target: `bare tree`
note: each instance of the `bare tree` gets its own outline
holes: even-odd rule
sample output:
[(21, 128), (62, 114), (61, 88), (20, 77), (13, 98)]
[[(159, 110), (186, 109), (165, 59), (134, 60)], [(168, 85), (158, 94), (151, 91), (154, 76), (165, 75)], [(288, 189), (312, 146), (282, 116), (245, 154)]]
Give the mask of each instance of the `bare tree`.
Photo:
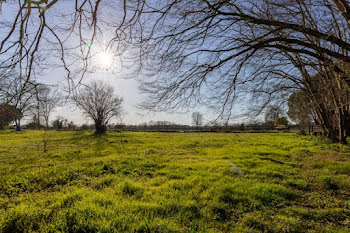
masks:
[[(83, 77), (86, 72), (90, 59), (93, 55), (93, 45), (104, 30), (111, 29), (110, 25), (114, 25), (115, 34), (104, 49), (111, 50), (120, 55), (132, 40), (138, 49), (131, 52), (140, 52), (134, 56), (140, 59), (139, 64), (143, 71), (154, 76), (143, 81), (143, 90), (153, 96), (144, 103), (150, 108), (165, 110), (188, 104), (193, 100), (220, 107), (225, 112), (232, 110), (232, 103), (240, 97), (237, 91), (245, 84), (250, 83), (265, 74), (256, 72), (272, 58), (280, 59), (279, 52), (297, 53), (310, 59), (322, 60), (348, 81), (347, 76), (340, 67), (334, 65), (334, 60), (350, 61), (348, 54), (349, 49), (347, 19), (349, 5), (346, 1), (338, 0), (331, 4), (329, 0), (304, 0), (300, 1), (280, 0), (257, 1), (253, 0), (198, 0), (194, 1), (176, 0), (165, 1), (159, 0), (149, 0), (117, 1), (116, 7), (123, 10), (119, 17), (112, 17), (113, 5), (104, 0), (76, 0), (69, 3), (55, 0), (47, 1), (22, 0), (13, 2), (9, 1), (3, 4), (10, 4), (15, 8), (13, 17), (2, 24), (5, 32), (0, 40), (0, 52), (5, 59), (2, 67), (10, 67), (21, 66), (27, 81), (31, 79), (36, 64), (47, 64), (40, 54), (55, 53), (61, 61), (70, 81), (74, 77)], [(69, 62), (72, 57), (67, 48), (69, 43), (79, 55), (75, 54), (73, 64), (80, 67), (80, 75), (70, 69)], [(317, 38), (321, 43), (310, 42), (309, 38)], [(64, 24), (57, 24), (62, 18), (66, 15)], [(203, 90), (208, 90), (209, 95), (203, 95)], [(167, 80), (162, 79), (166, 74)]]
[(202, 114), (199, 112), (193, 112), (192, 115), (192, 121), (194, 126), (198, 129), (199, 129), (199, 128), (203, 123), (203, 114)]
[(18, 114), (15, 120), (17, 131), (21, 130), (21, 121), (24, 116), (30, 111), (33, 106), (35, 93), (36, 93), (36, 88), (37, 84), (34, 82), (29, 82), (24, 88), (25, 78), (21, 76), (15, 72), (10, 72), (5, 78), (0, 76), (0, 100), (1, 102), (9, 104), (13, 106), (18, 110), (20, 114)]
[(44, 120), (46, 129), (50, 128), (49, 127), (49, 119), (50, 115), (54, 109), (58, 106), (61, 99), (61, 95), (57, 92), (59, 91), (53, 89), (46, 85), (39, 85), (37, 88), (36, 101), (38, 113), (38, 118), (39, 120), (41, 116)]
[[(10, 71), (16, 69), (24, 79), (23, 88), (25, 88), (40, 72), (48, 67), (55, 67), (59, 66), (65, 70), (69, 90), (80, 84), (82, 78), (89, 72), (93, 72), (98, 68), (102, 68), (96, 66), (96, 55), (108, 52), (113, 48), (115, 49), (115, 56), (125, 51), (120, 33), (113, 35), (109, 33), (119, 27), (125, 20), (125, 1), (121, 0), (112, 2), (104, 0), (77, 0), (69, 1), (47, 0), (10, 0), (4, 1), (0, 1), (2, 8), (7, 10), (0, 12), (0, 68), (1, 72)], [(107, 42), (110, 37), (115, 39), (109, 43)], [(121, 12), (117, 14), (114, 12)]]
[(76, 130), (77, 126), (78, 125), (74, 125), (76, 124), (72, 121), (70, 121), (67, 125), (67, 129), (70, 130)]
[(65, 118), (61, 116), (57, 116), (55, 120), (53, 122), (52, 120), (52, 125), (54, 129), (61, 130), (64, 128), (64, 122), (68, 119), (65, 119)]
[[(29, 80), (36, 65), (45, 63), (41, 54), (55, 53), (61, 60), (69, 78), (73, 78), (75, 72), (71, 72), (67, 58), (71, 55), (67, 50), (68, 43), (79, 55), (82, 73), (86, 73), (89, 59), (92, 55), (92, 45), (102, 33), (113, 24), (116, 33), (107, 44), (106, 48), (121, 53), (127, 48), (128, 42), (133, 41), (142, 48), (138, 57), (150, 59), (139, 64), (156, 73), (160, 71), (167, 73), (178, 73), (171, 82), (156, 85), (152, 80), (148, 81), (148, 88), (164, 87), (180, 96), (193, 97), (201, 93), (190, 89), (202, 87), (210, 81), (211, 77), (217, 75), (216, 71), (221, 71), (220, 76), (231, 77), (226, 82), (218, 83), (216, 87), (223, 83), (227, 87), (217, 93), (219, 98), (225, 107), (230, 108), (230, 100), (236, 97), (234, 87), (238, 84), (240, 72), (244, 72), (244, 65), (252, 63), (254, 58), (264, 55), (266, 51), (286, 51), (290, 53), (296, 53), (326, 62), (341, 75), (345, 73), (338, 67), (331, 64), (334, 59), (349, 61), (348, 50), (349, 50), (347, 21), (349, 13), (349, 3), (344, 0), (333, 0), (333, 4), (328, 0), (304, 0), (300, 1), (282, 0), (247, 0), (198, 0), (194, 1), (176, 0), (165, 1), (159, 0), (148, 0), (118, 1), (111, 4), (104, 0), (76, 0), (69, 3), (62, 1), (52, 0), (36, 1), (20, 0), (18, 1), (5, 1), (4, 6), (11, 4), (14, 9), (11, 17), (2, 23), (4, 32), (0, 38), (0, 53), (6, 59), (0, 64), (2, 68), (20, 66), (21, 74)], [(165, 96), (161, 102), (171, 108), (170, 101), (165, 102), (172, 97), (160, 92), (158, 97)], [(319, 38), (323, 43), (310, 43), (307, 38)], [(123, 11), (118, 17), (112, 15), (116, 8)], [(149, 69), (150, 61), (153, 61), (155, 66)], [(344, 79), (349, 80), (345, 74)], [(47, 44), (50, 49), (45, 49)]]
[(141, 58), (140, 69), (145, 78), (141, 79), (141, 89), (151, 97), (144, 102), (145, 107), (156, 111), (171, 110), (184, 106), (191, 107), (197, 102), (219, 109), (218, 113), (230, 117), (233, 104), (251, 91), (263, 107), (273, 98), (287, 100), (290, 93), (289, 89), (300, 88), (302, 79), (297, 67), (286, 56), (297, 56), (301, 58), (303, 68), (315, 74), (317, 65), (322, 64), (335, 72), (346, 82), (350, 84), (350, 80), (345, 71), (335, 61), (350, 61), (348, 53), (350, 48), (347, 22), (336, 6), (328, 0), (313, 0), (291, 1), (287, 0), (247, 1), (208, 0), (186, 1), (182, 0), (162, 1), (140, 1), (130, 7), (140, 13), (126, 25), (140, 33), (131, 34), (138, 43), (137, 58)]
[(94, 121), (95, 125), (95, 129), (97, 134), (105, 133), (107, 129), (107, 125), (112, 118), (121, 116), (123, 99), (121, 97), (114, 95), (114, 91), (113, 87), (106, 83), (101, 81), (94, 81), (89, 84), (80, 90), (77, 94), (73, 99), (78, 107), (82, 109), (85, 114)]
[(309, 135), (310, 134), (312, 125), (316, 123), (316, 116), (314, 112), (314, 109), (310, 100), (307, 95), (302, 91), (300, 90), (295, 92), (289, 97), (288, 102), (288, 111), (287, 113), (290, 119), (292, 119), (297, 125), (301, 132), (301, 133), (305, 134), (305, 128), (309, 129), (308, 130)]
[(313, 83), (311, 81), (309, 89), (305, 90), (312, 104), (311, 107), (316, 114), (318, 122), (322, 128), (323, 132), (323, 135), (329, 138), (334, 142), (341, 142), (342, 144), (346, 144), (347, 131), (349, 130), (347, 125), (350, 119), (350, 91), (347, 87), (347, 84), (342, 80), (337, 77), (338, 76), (331, 71), (326, 69), (312, 77)]
[[(316, 115), (327, 137), (344, 142), (344, 130), (343, 123), (347, 113), (348, 105), (345, 98), (341, 97), (350, 88), (350, 74), (342, 64), (350, 63), (349, 2), (341, 0), (304, 0), (298, 1), (282, 0), (246, 1), (240, 0), (154, 1), (155, 0), (133, 6), (139, 13), (133, 22), (142, 22), (138, 24), (129, 22), (130, 27), (139, 32), (137, 58), (141, 58), (140, 69), (145, 78), (141, 79), (141, 89), (150, 97), (144, 101), (145, 108), (157, 111), (170, 110), (185, 106), (190, 108), (196, 103), (206, 104), (219, 110), (218, 115), (230, 118), (233, 104), (248, 95), (253, 98), (252, 107), (258, 115), (272, 103), (285, 104), (291, 93), (298, 89), (305, 92), (315, 108)], [(321, 95), (327, 89), (327, 95)]]

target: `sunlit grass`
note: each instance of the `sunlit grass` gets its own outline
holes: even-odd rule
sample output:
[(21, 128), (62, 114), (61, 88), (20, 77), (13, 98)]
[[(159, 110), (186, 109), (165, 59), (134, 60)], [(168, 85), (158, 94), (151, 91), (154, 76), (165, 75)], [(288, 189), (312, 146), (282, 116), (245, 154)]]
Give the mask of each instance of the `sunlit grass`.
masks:
[[(209, 133), (109, 133), (105, 136), (95, 137), (92, 132), (49, 132), (48, 152), (44, 153), (40, 130), (22, 132), (0, 132), (0, 231), (5, 232), (33, 231), (38, 232), (58, 231), (69, 232), (258, 232), (347, 232), (350, 226), (350, 147), (333, 144), (327, 144), (316, 139), (289, 134), (231, 134)], [(229, 163), (233, 164), (243, 172), (244, 177), (230, 168)]]

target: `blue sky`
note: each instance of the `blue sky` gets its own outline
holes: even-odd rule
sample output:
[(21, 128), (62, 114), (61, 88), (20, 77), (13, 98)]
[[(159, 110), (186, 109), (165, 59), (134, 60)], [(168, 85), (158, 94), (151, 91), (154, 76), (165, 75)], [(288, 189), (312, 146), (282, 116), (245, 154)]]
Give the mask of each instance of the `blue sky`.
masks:
[[(137, 108), (137, 105), (141, 103), (145, 96), (140, 93), (138, 89), (138, 84), (136, 80), (131, 78), (127, 79), (121, 78), (123, 77), (123, 73), (128, 71), (121, 69), (121, 65), (119, 62), (115, 62), (112, 69), (107, 70), (99, 69), (97, 66), (97, 70), (93, 73), (86, 75), (83, 82), (86, 83), (93, 79), (102, 80), (112, 85), (115, 89), (115, 93), (124, 98), (124, 106), (123, 123), (130, 124), (136, 124), (151, 121), (169, 121), (181, 124), (191, 124), (191, 114), (195, 111), (199, 111), (205, 113), (203, 118), (207, 121), (214, 119), (217, 115), (214, 113), (209, 111), (203, 107), (198, 107), (198, 109), (191, 109), (184, 113), (168, 113), (164, 112), (158, 113), (153, 113), (145, 112)], [(55, 84), (59, 83), (61, 90), (67, 84), (66, 73), (62, 67), (55, 65), (41, 73), (37, 78), (40, 82), (47, 84)], [(62, 116), (78, 124), (89, 122), (79, 109), (78, 109), (70, 103), (66, 103), (64, 106), (58, 107), (53, 113), (50, 118), (53, 120), (58, 116)], [(70, 1), (64, 1), (63, 5), (59, 5), (60, 9), (56, 12), (52, 8), (48, 9), (56, 14), (48, 19), (48, 23), (60, 25), (65, 23), (65, 19), (63, 19), (59, 10), (63, 10), (64, 13), (69, 13), (69, 9), (73, 8)], [(2, 12), (0, 15), (0, 22), (11, 21), (17, 8), (13, 3), (17, 1), (9, 1), (2, 5)], [(103, 47), (104, 41), (106, 41), (113, 36), (113, 30), (104, 30), (102, 37), (104, 38), (98, 37), (96, 43), (91, 46), (95, 50), (99, 50), (101, 46)], [(119, 17), (112, 11), (107, 6), (107, 14), (103, 16), (109, 20), (109, 17)], [(51, 60), (57, 63), (57, 56), (53, 55), (53, 50), (45, 52), (50, 57), (49, 61)], [(73, 37), (70, 43), (76, 43), (78, 36)], [(241, 112), (238, 105), (237, 112)], [(120, 120), (114, 120), (115, 124)], [(0, 39), (2, 38), (0, 33)]]
[[(142, 100), (144, 97), (138, 90), (138, 82), (134, 79), (125, 79), (121, 78), (115, 73), (118, 72), (118, 66), (114, 71), (106, 70), (98, 70), (94, 73), (86, 75), (84, 82), (88, 84), (89, 80), (95, 79), (102, 80), (112, 85), (115, 89), (115, 93), (123, 97), (124, 99), (124, 107), (123, 122), (129, 124), (136, 124), (146, 122), (152, 120), (156, 121), (159, 120), (165, 120), (183, 124), (191, 124), (191, 112), (175, 114), (173, 113), (149, 113), (142, 111), (136, 107)], [(53, 68), (47, 69), (37, 77), (38, 81), (47, 84), (55, 84), (59, 83), (61, 90), (67, 84), (67, 80), (65, 79), (66, 73), (61, 67), (54, 66)], [(62, 106), (57, 108), (52, 114), (50, 118), (53, 120), (58, 116), (62, 116), (79, 124), (86, 122), (91, 122), (83, 116), (82, 112), (71, 104), (67, 103)], [(2, 11), (0, 15), (0, 22), (5, 23), (3, 22), (10, 21), (14, 17), (17, 7), (12, 4), (16, 1), (10, 1), (2, 4)], [(64, 4), (69, 4), (67, 0)], [(120, 120), (114, 120), (114, 122), (118, 122)], [(5, 36), (5, 33), (1, 34)], [(0, 40), (2, 37), (0, 34)], [(2, 59), (4, 59), (3, 55)]]
[[(150, 121), (151, 120), (156, 121), (160, 120), (161, 121), (165, 120), (175, 122), (181, 124), (191, 124), (191, 116), (192, 112), (175, 114), (173, 113), (151, 113), (141, 110), (136, 106), (141, 103), (141, 102), (144, 97), (138, 90), (138, 82), (134, 79), (125, 79), (119, 78), (110, 72), (102, 70), (86, 77), (84, 81), (88, 83), (92, 79), (102, 80), (113, 86), (116, 94), (123, 97), (124, 101), (124, 111), (122, 119), (122, 122), (128, 124), (137, 124)], [(58, 116), (62, 116), (79, 124), (87, 122), (93, 123), (83, 116), (82, 112), (73, 105), (67, 102), (63, 107), (58, 107), (52, 115), (50, 119), (54, 119)], [(64, 85), (66, 81), (64, 78), (64, 72), (59, 69), (52, 69), (44, 76), (40, 78), (44, 81), (48, 81), (44, 78), (50, 76), (50, 85), (59, 82)], [(119, 119), (115, 119), (114, 122), (118, 123)]]

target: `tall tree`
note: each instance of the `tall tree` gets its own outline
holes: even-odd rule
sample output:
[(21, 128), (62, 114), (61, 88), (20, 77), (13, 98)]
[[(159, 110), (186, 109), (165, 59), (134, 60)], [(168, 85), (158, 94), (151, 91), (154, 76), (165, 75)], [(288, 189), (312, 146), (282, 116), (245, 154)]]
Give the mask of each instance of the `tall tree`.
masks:
[(50, 115), (54, 109), (58, 106), (62, 97), (58, 92), (58, 90), (55, 90), (46, 85), (39, 85), (37, 88), (36, 100), (38, 115), (40, 119), (41, 116), (44, 120), (46, 129), (50, 128), (49, 127), (49, 119)]
[(340, 60), (346, 62), (350, 61), (349, 29), (346, 20), (335, 5), (328, 0), (304, 0), (300, 1), (280, 0), (250, 0), (246, 1), (240, 0), (231, 1), (223, 0), (169, 1), (154, 0), (136, 4), (129, 8), (140, 12), (134, 19), (137, 24), (130, 21), (128, 26), (141, 33), (130, 34), (136, 38), (139, 53), (137, 58), (141, 58), (140, 67), (146, 78), (141, 80), (141, 90), (149, 95), (149, 99), (145, 100), (145, 107), (154, 110), (171, 110), (182, 106), (192, 107), (195, 101), (220, 109), (219, 113), (229, 116), (234, 103), (249, 92), (257, 99), (254, 103), (261, 102), (260, 106), (268, 106), (266, 102), (276, 99), (287, 99), (289, 94), (288, 89), (299, 88), (303, 85), (303, 78), (299, 71), (299, 67), (289, 60), (288, 56), (301, 58), (302, 67), (312, 75), (317, 73), (320, 65), (335, 73), (349, 85), (350, 81), (349, 75), (335, 62)]
[(203, 114), (202, 114), (199, 112), (193, 112), (192, 115), (192, 121), (194, 126), (198, 129), (199, 129), (199, 128), (203, 123)]
[(81, 89), (80, 89), (76, 96), (72, 97), (78, 107), (82, 109), (86, 116), (92, 119), (95, 124), (96, 134), (101, 134), (105, 133), (107, 129), (107, 125), (112, 118), (121, 116), (123, 99), (121, 97), (114, 95), (114, 90), (112, 86), (104, 82), (100, 81), (94, 81)]

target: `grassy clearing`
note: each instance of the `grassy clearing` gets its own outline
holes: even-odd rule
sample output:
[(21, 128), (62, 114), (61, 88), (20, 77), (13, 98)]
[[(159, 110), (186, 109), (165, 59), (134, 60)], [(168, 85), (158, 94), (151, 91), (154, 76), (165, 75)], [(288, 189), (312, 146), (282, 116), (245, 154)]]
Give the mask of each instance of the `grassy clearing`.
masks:
[[(329, 145), (318, 139), (298, 136), (294, 134), (243, 134), (197, 133), (112, 133), (102, 137), (95, 137), (92, 132), (49, 132), (48, 152), (43, 153), (41, 131), (26, 131), (22, 132), (0, 132), (0, 232), (189, 232), (348, 232), (350, 225), (350, 147), (333, 144)], [(244, 176), (236, 172), (230, 165), (231, 163), (243, 172)]]

